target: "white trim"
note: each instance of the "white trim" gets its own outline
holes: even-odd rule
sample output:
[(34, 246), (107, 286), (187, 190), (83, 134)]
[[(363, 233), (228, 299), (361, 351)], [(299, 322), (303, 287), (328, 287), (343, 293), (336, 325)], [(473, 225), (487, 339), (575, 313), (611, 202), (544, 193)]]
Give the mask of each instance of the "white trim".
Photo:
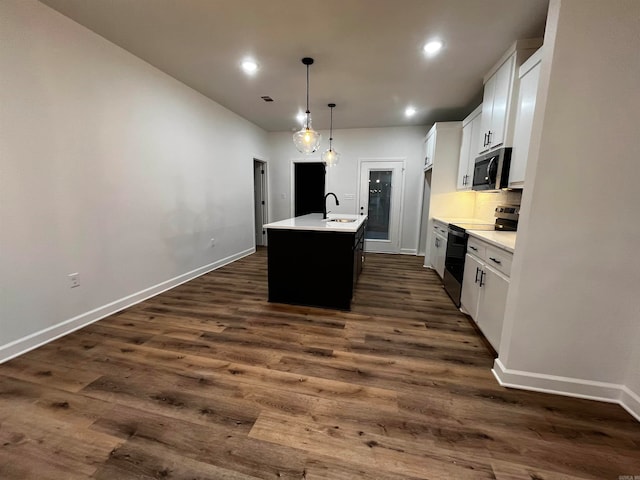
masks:
[(623, 385), (621, 391), (620, 405), (626, 410), (635, 418), (640, 422), (640, 395), (639, 395), (632, 391), (625, 385)]
[(586, 380), (510, 369), (505, 368), (500, 359), (496, 358), (492, 372), (499, 384), (504, 387), (546, 393), (619, 404), (640, 422), (640, 397), (624, 385)]
[[(263, 225), (269, 223), (269, 209), (270, 205), (269, 198), (269, 189), (268, 185), (269, 181), (268, 174), (268, 162), (253, 156), (252, 175), (254, 179), (254, 203), (255, 205), (255, 172), (255, 162), (261, 163), (264, 170), (264, 176), (262, 179), (263, 184), (262, 186), (264, 190), (263, 195), (265, 204), (264, 205)], [(253, 214), (254, 236), (254, 247), (258, 246), (256, 241), (257, 233), (255, 230), (256, 223), (255, 212), (255, 206), (254, 205)], [(267, 246), (267, 236), (264, 234), (264, 244), (259, 246)]]
[(406, 169), (407, 157), (377, 157), (373, 158), (361, 157), (358, 160), (357, 176), (358, 182), (356, 201), (357, 208), (362, 205), (361, 201), (362, 175), (362, 166), (364, 162), (378, 163), (387, 162), (392, 162), (401, 163), (401, 171), (400, 202), (398, 214), (398, 230), (397, 249), (391, 252), (380, 252), (367, 250), (367, 240), (365, 240), (365, 252), (378, 253), (388, 253), (395, 254), (402, 253), (401, 248), (403, 236), (404, 208), (406, 188)]
[(0, 364), (88, 325), (113, 314), (173, 288), (228, 264), (255, 252), (255, 248), (251, 248), (204, 266), (198, 268), (107, 304), (34, 333), (4, 345), (0, 346)]
[(417, 249), (413, 248), (401, 248), (400, 253), (401, 254), (406, 255), (410, 255), (417, 256)]

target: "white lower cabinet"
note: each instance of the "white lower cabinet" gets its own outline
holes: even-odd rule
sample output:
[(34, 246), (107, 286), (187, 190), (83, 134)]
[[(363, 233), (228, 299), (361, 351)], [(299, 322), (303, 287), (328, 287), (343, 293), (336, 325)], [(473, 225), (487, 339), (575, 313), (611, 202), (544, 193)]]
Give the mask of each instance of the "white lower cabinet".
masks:
[(479, 277), (482, 270), (483, 264), (480, 262), (473, 256), (466, 254), (463, 278), (463, 283), (461, 295), (461, 304), (469, 315), (477, 322), (478, 314), (478, 304), (480, 293), (480, 288), (478, 284)]
[(509, 278), (492, 269), (489, 265), (485, 265), (482, 270), (480, 288), (480, 297), (478, 302), (477, 321), (478, 325), (485, 336), (494, 349), (498, 352), (500, 344), (505, 311), (506, 302), (509, 285)]
[(510, 281), (509, 276), (512, 254), (505, 250), (500, 249), (470, 237), (466, 256), (461, 297), (461, 304), (464, 310), (471, 316), (494, 349), (499, 352), (507, 295)]
[(433, 230), (433, 243), (430, 250), (430, 264), (442, 279), (444, 275), (446, 253), (447, 245), (447, 227), (443, 224), (437, 221), (434, 221)]

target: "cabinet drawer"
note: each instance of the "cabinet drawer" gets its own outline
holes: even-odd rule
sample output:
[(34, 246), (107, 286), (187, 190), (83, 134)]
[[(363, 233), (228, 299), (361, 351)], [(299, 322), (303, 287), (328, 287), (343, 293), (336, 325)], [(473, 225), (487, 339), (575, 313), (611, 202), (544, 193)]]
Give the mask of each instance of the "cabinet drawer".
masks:
[(480, 259), (485, 260), (486, 256), (486, 250), (487, 246), (482, 242), (472, 237), (468, 237), (467, 252), (470, 254), (480, 258)]
[(511, 266), (512, 260), (513, 255), (509, 252), (487, 245), (484, 259), (487, 265), (491, 266), (497, 270), (508, 276), (510, 275)]
[(447, 236), (448, 230), (448, 224), (441, 223), (440, 221), (434, 220), (433, 227), (434, 233), (439, 234), (437, 233)]

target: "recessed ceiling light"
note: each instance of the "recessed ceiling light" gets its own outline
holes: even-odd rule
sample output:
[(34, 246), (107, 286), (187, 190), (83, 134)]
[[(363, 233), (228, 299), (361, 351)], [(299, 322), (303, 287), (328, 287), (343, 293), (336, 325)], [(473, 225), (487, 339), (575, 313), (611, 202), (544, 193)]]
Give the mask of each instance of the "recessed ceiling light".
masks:
[(423, 48), (425, 54), (430, 55), (428, 56), (434, 55), (440, 51), (443, 45), (442, 41), (437, 40), (433, 40), (425, 44)]
[(248, 74), (248, 75), (252, 75), (255, 74), (258, 69), (258, 65), (254, 60), (250, 59), (246, 59), (242, 61), (241, 66), (244, 72)]
[(417, 112), (415, 108), (410, 106), (405, 109), (405, 116), (410, 117), (414, 116)]

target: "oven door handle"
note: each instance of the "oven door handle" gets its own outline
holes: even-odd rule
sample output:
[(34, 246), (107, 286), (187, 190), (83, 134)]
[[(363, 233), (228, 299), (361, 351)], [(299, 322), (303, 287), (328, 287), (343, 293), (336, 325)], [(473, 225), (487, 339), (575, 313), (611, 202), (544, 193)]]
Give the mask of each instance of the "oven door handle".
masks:
[(448, 235), (450, 235), (461, 238), (465, 238), (466, 232), (460, 232), (455, 230), (449, 229), (448, 231)]

